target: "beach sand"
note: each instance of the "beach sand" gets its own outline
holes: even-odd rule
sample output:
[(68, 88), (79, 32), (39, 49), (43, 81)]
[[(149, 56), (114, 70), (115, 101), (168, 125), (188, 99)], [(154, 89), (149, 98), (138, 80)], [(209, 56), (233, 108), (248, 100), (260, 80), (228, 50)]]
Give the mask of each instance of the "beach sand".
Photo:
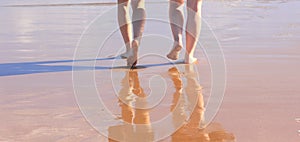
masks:
[[(300, 77), (299, 73), (300, 59), (299, 41), (300, 37), (300, 13), (298, 9), (300, 2), (291, 0), (283, 1), (216, 1), (203, 1), (203, 18), (211, 28), (223, 50), (226, 61), (226, 90), (222, 104), (216, 116), (206, 129), (199, 131), (193, 126), (199, 123), (201, 118), (192, 117), (183, 128), (160, 141), (181, 141), (204, 140), (210, 137), (211, 141), (224, 139), (228, 141), (251, 142), (279, 142), (286, 141), (295, 142), (300, 140), (300, 100), (299, 91)], [(44, 3), (3, 1), (0, 10), (1, 29), (0, 34), (0, 116), (0, 141), (110, 141), (90, 125), (82, 114), (76, 101), (72, 80), (72, 61), (75, 49), (82, 33), (89, 24), (95, 17), (114, 6), (113, 4), (102, 4), (97, 1), (74, 1), (58, 2), (42, 1)], [(92, 60), (84, 62), (95, 62), (95, 85), (104, 103), (115, 117), (113, 121), (123, 118), (134, 119), (130, 114), (135, 113), (135, 124), (149, 124), (148, 133), (136, 135), (150, 141), (158, 136), (159, 129), (149, 127), (152, 122), (159, 121), (169, 113), (177, 99), (178, 93), (188, 97), (180, 99), (183, 103), (183, 109), (188, 108), (189, 100), (189, 94), (197, 93), (200, 98), (199, 102), (205, 106), (210, 96), (211, 90), (211, 67), (203, 51), (207, 47), (197, 48), (196, 54), (200, 62), (193, 67), (198, 73), (194, 83), (194, 75), (190, 76), (187, 66), (180, 64), (172, 65), (162, 56), (145, 56), (139, 62), (139, 66), (144, 67), (131, 72), (121, 67), (126, 65), (126, 60), (112, 58), (122, 47), (122, 40), (118, 31), (104, 46), (96, 61)], [(138, 95), (161, 95), (152, 92), (165, 90), (157, 107), (150, 110), (139, 110), (133, 109), (119, 101), (118, 96), (124, 95), (121, 90), (130, 88)], [(171, 40), (146, 36), (142, 42), (140, 54), (153, 53), (159, 53), (164, 56), (170, 48)], [(170, 30), (166, 24), (150, 21), (146, 24), (145, 35), (153, 32), (171, 38)], [(107, 134), (118, 135), (123, 129), (122, 138), (129, 137), (137, 134), (133, 131), (124, 131), (126, 125), (116, 124), (108, 127), (103, 127)], [(151, 16), (157, 16), (167, 19), (166, 14), (157, 14), (153, 8), (148, 8), (147, 13)], [(187, 109), (176, 115), (176, 119), (186, 118), (185, 114), (194, 113)], [(200, 35), (204, 37), (210, 31), (206, 27)], [(150, 7), (168, 3), (146, 3)], [(147, 47), (147, 42), (157, 41), (153, 47)], [(203, 109), (194, 112), (196, 117), (203, 114)], [(165, 82), (165, 88), (156, 82)], [(145, 102), (156, 103), (152, 99)], [(161, 43), (169, 47), (160, 47)], [(179, 90), (181, 82), (183, 91)], [(124, 79), (130, 81), (124, 84)], [(79, 4), (88, 2), (93, 4)], [(112, 69), (112, 65), (118, 67)]]

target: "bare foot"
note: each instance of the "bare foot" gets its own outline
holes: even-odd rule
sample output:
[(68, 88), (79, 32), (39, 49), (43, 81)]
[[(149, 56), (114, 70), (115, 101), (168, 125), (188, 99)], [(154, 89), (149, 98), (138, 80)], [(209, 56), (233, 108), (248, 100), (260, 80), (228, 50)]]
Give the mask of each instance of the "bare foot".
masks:
[(179, 53), (182, 48), (182, 45), (177, 44), (175, 45), (174, 46), (169, 53), (168, 55), (167, 53), (167, 57), (172, 60), (177, 60), (179, 56)]
[(127, 51), (121, 54), (120, 55), (121, 58), (126, 59), (128, 58), (130, 53), (129, 54), (129, 50), (127, 50)]
[(187, 64), (192, 64), (197, 62), (198, 60), (198, 59), (190, 55), (185, 55), (184, 63)]
[(137, 40), (134, 40), (132, 43), (132, 47), (129, 51), (129, 55), (127, 59), (127, 65), (131, 67), (131, 68), (135, 67), (137, 63), (138, 53), (138, 48), (139, 44)]

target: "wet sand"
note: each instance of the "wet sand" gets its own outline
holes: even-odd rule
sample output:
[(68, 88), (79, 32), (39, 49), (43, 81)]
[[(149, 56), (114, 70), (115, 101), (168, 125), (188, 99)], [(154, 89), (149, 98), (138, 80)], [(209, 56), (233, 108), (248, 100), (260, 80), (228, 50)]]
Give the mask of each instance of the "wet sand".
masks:
[[(106, 107), (110, 109), (115, 116), (115, 120), (123, 120), (130, 124), (146, 124), (145, 133), (141, 134), (125, 124), (112, 125), (106, 128), (106, 132), (113, 136), (117, 135), (129, 141), (133, 141), (131, 136), (145, 136), (150, 141), (158, 135), (158, 130), (150, 127), (152, 123), (161, 119), (172, 110), (175, 104), (181, 104), (185, 107), (174, 112), (174, 126), (178, 120), (187, 119), (188, 114), (193, 114), (184, 127), (162, 141), (185, 141), (200, 140), (205, 141), (209, 138), (213, 141), (219, 141), (224, 138), (229, 141), (254, 142), (265, 142), (300, 141), (299, 111), (300, 103), (298, 83), (300, 84), (299, 68), (300, 62), (299, 37), (300, 29), (299, 10), (300, 2), (292, 1), (255, 1), (250, 2), (228, 1), (204, 1), (203, 6), (203, 17), (211, 27), (222, 47), (226, 61), (227, 71), (227, 77), (226, 92), (221, 107), (212, 123), (205, 130), (199, 130), (195, 126), (204, 121), (201, 116), (204, 110), (201, 106), (194, 111), (188, 110), (189, 100), (196, 100), (194, 104), (202, 104), (204, 108), (210, 95), (211, 81), (211, 76), (209, 63), (199, 47), (196, 52), (200, 62), (193, 68), (198, 71), (197, 77), (193, 76), (187, 66), (180, 64), (176, 65), (164, 64), (166, 60), (159, 57), (145, 57), (140, 60), (139, 65), (147, 67), (130, 72), (126, 69), (120, 68), (110, 69), (105, 67), (125, 65), (125, 60), (97, 60), (96, 64), (99, 68), (95, 73), (96, 88), (100, 91), (99, 96), (104, 100)], [(40, 4), (36, 6), (9, 6), (0, 8), (1, 21), (0, 42), (1, 48), (0, 55), (0, 97), (0, 141), (110, 141), (105, 137), (99, 134), (85, 119), (81, 113), (75, 99), (72, 83), (72, 62), (74, 51), (81, 34), (91, 21), (99, 14), (112, 7), (111, 5), (91, 4), (82, 5), (69, 1), (60, 5), (50, 5), (54, 3), (16, 3), (20, 5)], [(134, 109), (120, 101), (117, 96), (125, 96), (132, 92), (140, 97), (150, 95), (152, 90), (160, 90), (161, 86), (155, 85), (157, 80), (153, 80), (153, 75), (157, 75), (167, 84), (165, 96), (155, 109), (147, 110)], [(101, 59), (111, 57), (122, 47), (122, 38), (118, 34), (109, 41), (98, 58)], [(148, 22), (144, 34), (155, 32), (171, 36), (169, 28), (159, 29), (154, 27), (160, 24)], [(141, 54), (153, 51), (167, 53), (170, 47), (141, 48)], [(189, 94), (196, 94), (200, 99), (189, 99)], [(144, 104), (152, 101), (147, 99), (138, 103)], [(2, 4), (11, 5), (17, 4), (12, 1)], [(206, 29), (200, 35), (205, 37)], [(167, 46), (170, 41), (163, 41)], [(149, 42), (146, 36), (144, 43)], [(150, 6), (158, 3), (149, 3)]]

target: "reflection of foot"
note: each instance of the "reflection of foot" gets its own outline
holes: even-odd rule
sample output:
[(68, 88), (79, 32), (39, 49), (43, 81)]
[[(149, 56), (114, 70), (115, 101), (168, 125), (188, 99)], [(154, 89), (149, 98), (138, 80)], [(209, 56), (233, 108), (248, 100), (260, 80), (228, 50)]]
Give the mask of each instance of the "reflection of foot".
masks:
[(183, 84), (182, 81), (180, 77), (180, 73), (176, 67), (173, 67), (169, 69), (168, 72), (168, 73), (172, 80), (175, 88), (176, 90), (175, 94), (177, 93), (181, 94), (182, 92), (182, 88)]
[(132, 47), (129, 51), (129, 55), (127, 59), (127, 65), (131, 67), (131, 68), (135, 67), (137, 63), (138, 53), (138, 47), (139, 45), (137, 40), (134, 40), (132, 43)]
[(195, 78), (195, 74), (194, 65), (188, 64), (186, 64), (185, 67), (185, 75), (187, 76), (191, 76)]
[(143, 89), (141, 88), (133, 88), (132, 92), (137, 96), (140, 97), (144, 98), (148, 95), (145, 94)]
[(194, 57), (189, 55), (185, 55), (184, 63), (187, 64), (192, 64), (197, 62), (198, 61), (197, 58)]
[(168, 72), (171, 77), (179, 77), (180, 74), (177, 68), (175, 67), (173, 67), (169, 69)]
[(179, 53), (182, 48), (182, 46), (178, 44), (176, 45), (175, 45), (169, 53), (168, 55), (167, 53), (167, 57), (172, 60), (177, 60), (179, 56)]

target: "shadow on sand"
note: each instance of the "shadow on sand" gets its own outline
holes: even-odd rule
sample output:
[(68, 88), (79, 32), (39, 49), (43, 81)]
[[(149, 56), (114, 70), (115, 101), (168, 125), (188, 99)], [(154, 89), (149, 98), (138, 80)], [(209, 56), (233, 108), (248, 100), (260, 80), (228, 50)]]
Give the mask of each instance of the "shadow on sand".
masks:
[(131, 68), (127, 66), (97, 66), (93, 67), (83, 66), (61, 65), (52, 65), (50, 64), (65, 63), (83, 62), (111, 60), (121, 59), (118, 57), (111, 57), (107, 58), (90, 59), (80, 60), (65, 60), (47, 61), (29, 62), (9, 63), (4, 63), (0, 64), (0, 76), (7, 76), (24, 75), (29, 74), (46, 73), (63, 72), (75, 70), (101, 70), (122, 69), (143, 69), (151, 67), (161, 66), (165, 66), (177, 64), (181, 64), (181, 62), (170, 62), (158, 64), (149, 64), (139, 65), (134, 68)]

